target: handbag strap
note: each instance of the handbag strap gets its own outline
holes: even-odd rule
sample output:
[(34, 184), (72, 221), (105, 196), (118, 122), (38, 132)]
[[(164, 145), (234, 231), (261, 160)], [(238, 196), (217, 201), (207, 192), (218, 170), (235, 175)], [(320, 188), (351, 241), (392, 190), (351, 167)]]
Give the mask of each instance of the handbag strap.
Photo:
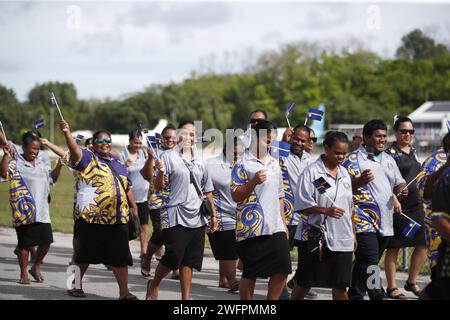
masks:
[(184, 163), (190, 174), (190, 177), (191, 181), (192, 181), (197, 193), (201, 200), (203, 200), (203, 191), (202, 193), (201, 189), (197, 183), (197, 181), (195, 177), (186, 160), (182, 159)]

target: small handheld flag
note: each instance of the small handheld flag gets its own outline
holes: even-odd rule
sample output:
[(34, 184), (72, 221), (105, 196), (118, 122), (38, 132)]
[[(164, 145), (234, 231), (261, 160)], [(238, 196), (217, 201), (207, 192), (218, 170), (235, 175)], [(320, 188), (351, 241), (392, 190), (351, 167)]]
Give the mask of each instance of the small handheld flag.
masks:
[(406, 217), (409, 220), (408, 223), (404, 229), (403, 228), (402, 234), (406, 236), (408, 239), (412, 239), (413, 238), (415, 234), (421, 226), (420, 224), (419, 224), (415, 221), (402, 213), (402, 215)]
[(321, 121), (323, 116), (324, 112), (318, 109), (313, 108), (309, 108), (307, 116), (305, 120), (305, 126), (306, 124), (308, 119), (316, 120), (317, 121)]
[(64, 120), (56, 98), (52, 90), (49, 94), (50, 99), (52, 104), (55, 105), (56, 105), (57, 108), (61, 118), (61, 120)]
[(292, 112), (296, 106), (295, 102), (291, 101), (292, 102), (289, 102), (285, 111), (285, 117), (287, 121), (289, 128), (292, 128), (289, 121), (289, 116)]
[(448, 132), (450, 132), (450, 120), (448, 120), (446, 121)]
[[(314, 187), (318, 190), (320, 194), (324, 194), (326, 191), (326, 190), (330, 188), (332, 186), (324, 179), (326, 178), (321, 177), (313, 181), (313, 183)], [(334, 203), (333, 200), (332, 202)]]
[(271, 143), (270, 150), (270, 154), (275, 157), (276, 157), (277, 154), (280, 157), (288, 157), (290, 152), (291, 144), (281, 141), (274, 141)]
[(75, 139), (78, 146), (79, 145), (80, 145), (81, 140), (85, 139), (84, 138), (84, 136), (80, 134), (78, 134)]
[(34, 128), (37, 130), (42, 128), (45, 127), (45, 123), (44, 119), (40, 119), (34, 122)]

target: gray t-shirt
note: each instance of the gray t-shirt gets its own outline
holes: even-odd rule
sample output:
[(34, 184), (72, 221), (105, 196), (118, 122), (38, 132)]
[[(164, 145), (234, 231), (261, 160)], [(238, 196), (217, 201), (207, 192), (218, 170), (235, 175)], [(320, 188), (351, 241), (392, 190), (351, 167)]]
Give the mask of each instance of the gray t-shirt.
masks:
[(232, 164), (227, 160), (223, 154), (208, 160), (206, 163), (206, 184), (205, 188), (209, 190), (213, 189), (213, 196), (219, 222), (219, 231), (225, 231), (234, 230), (236, 226), (236, 208), (237, 204), (232, 199), (230, 187), (230, 183)]
[[(207, 225), (207, 219), (200, 212), (202, 201), (194, 186), (193, 182), (191, 182), (189, 170), (186, 165), (188, 165), (200, 187), (204, 185), (205, 178), (204, 176), (205, 172), (203, 162), (195, 148), (193, 148), (193, 157), (191, 161), (188, 161), (183, 158), (179, 144), (176, 147), (163, 153), (160, 158), (164, 165), (165, 169), (165, 174), (169, 182), (168, 187), (170, 191), (165, 204), (161, 209), (161, 225), (162, 229), (173, 227), (177, 225), (181, 225), (188, 228), (197, 228)], [(204, 189), (203, 192), (212, 192), (213, 190)]]
[[(149, 189), (149, 182), (145, 180), (140, 172), (144, 166), (146, 161), (146, 154), (141, 148), (138, 152), (138, 156), (136, 160), (131, 165), (126, 167), (127, 168), (128, 176), (132, 183), (132, 192), (135, 199), (136, 203), (143, 203), (148, 201)], [(126, 166), (126, 162), (129, 157), (129, 153), (127, 150), (123, 150), (120, 155), (122, 163)]]
[(285, 195), (284, 202), (284, 212), (286, 217), (286, 221), (289, 226), (297, 226), (300, 219), (299, 214), (295, 213), (294, 207), (298, 201), (297, 191), (298, 185), (298, 179), (303, 170), (309, 165), (312, 161), (311, 155), (303, 151), (301, 158), (290, 151), (288, 157), (280, 157), (280, 165), (282, 172), (283, 176), (284, 190)]
[(263, 163), (253, 155), (250, 151), (246, 151), (240, 161), (233, 166), (232, 172), (231, 191), (234, 192), (238, 187), (247, 183), (252, 179), (259, 170), (267, 170), (267, 180), (261, 184), (257, 185), (251, 194), (250, 197), (237, 204), (236, 215), (236, 238), (237, 242), (263, 235), (271, 235), (278, 232), (282, 232), (286, 231), (283, 219), (280, 215), (280, 199), (284, 198), (283, 182), (282, 175), (278, 160), (269, 155), (266, 164)]
[(359, 188), (354, 195), (354, 203), (356, 212), (355, 219), (356, 233), (367, 232), (378, 232), (383, 236), (391, 236), (394, 234), (393, 225), (393, 191), (394, 187), (405, 182), (394, 159), (386, 153), (382, 151), (380, 161), (378, 158), (370, 159), (363, 145), (359, 149), (349, 154), (348, 159), (344, 164), (353, 179), (360, 177), (364, 170), (370, 169), (375, 179), (366, 185)]
[[(319, 158), (305, 169), (299, 178), (298, 184), (303, 187), (298, 189), (297, 194), (298, 200), (296, 210), (301, 211), (306, 214), (308, 212), (303, 210), (316, 206), (323, 207), (333, 207), (332, 199), (338, 207), (345, 210), (345, 214), (339, 219), (333, 218), (320, 214), (309, 214), (306, 221), (302, 220), (297, 227), (295, 238), (297, 240), (306, 240), (305, 234), (309, 226), (323, 228), (325, 236), (325, 241), (327, 246), (331, 251), (350, 252), (354, 250), (354, 236), (352, 224), (353, 200), (351, 178), (347, 171), (344, 167), (340, 166), (336, 180), (328, 173), (321, 158)], [(319, 178), (324, 178), (330, 186), (322, 195), (312, 183)]]

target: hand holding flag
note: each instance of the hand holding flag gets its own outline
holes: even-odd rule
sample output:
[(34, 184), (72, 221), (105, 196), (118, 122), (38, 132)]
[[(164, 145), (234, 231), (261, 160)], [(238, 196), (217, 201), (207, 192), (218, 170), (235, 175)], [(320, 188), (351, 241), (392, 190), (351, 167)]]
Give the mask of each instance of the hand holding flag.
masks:
[(338, 207), (338, 206), (335, 202), (326, 192), (331, 186), (323, 177), (321, 177), (313, 181), (313, 184), (320, 194), (325, 195), (330, 202), (332, 203), (333, 207), (327, 208), (327, 210), (326, 215), (337, 219), (341, 218), (345, 213), (345, 210), (342, 209)]
[(56, 98), (52, 90), (49, 94), (50, 99), (52, 104), (55, 105), (56, 105), (57, 108), (61, 118), (61, 120), (64, 120)]

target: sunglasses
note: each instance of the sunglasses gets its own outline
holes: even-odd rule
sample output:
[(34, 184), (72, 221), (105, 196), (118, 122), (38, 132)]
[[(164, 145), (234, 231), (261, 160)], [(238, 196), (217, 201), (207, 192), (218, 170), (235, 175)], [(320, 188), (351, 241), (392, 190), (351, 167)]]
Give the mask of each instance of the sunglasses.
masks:
[(254, 124), (258, 122), (258, 121), (265, 120), (261, 118), (257, 118), (259, 119), (251, 119), (250, 122), (252, 124)]
[(316, 143), (318, 139), (317, 137), (312, 137), (314, 138), (310, 138), (310, 142), (311, 141), (314, 143)]
[(112, 139), (111, 141), (111, 138), (107, 138), (101, 139), (103, 138), (99, 138), (95, 139), (94, 143), (102, 144), (103, 143), (111, 143)]
[(411, 135), (412, 135), (416, 132), (415, 131), (414, 129), (410, 130), (406, 129), (401, 129), (399, 130), (402, 135), (405, 135), (409, 133)]

